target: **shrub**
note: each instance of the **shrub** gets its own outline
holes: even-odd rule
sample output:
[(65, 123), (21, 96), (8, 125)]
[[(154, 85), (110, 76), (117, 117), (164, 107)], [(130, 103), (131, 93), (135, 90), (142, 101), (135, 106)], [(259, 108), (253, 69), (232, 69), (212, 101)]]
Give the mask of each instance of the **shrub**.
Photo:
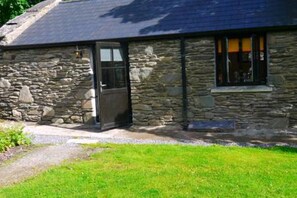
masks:
[(21, 145), (29, 145), (31, 142), (29, 138), (24, 134), (22, 126), (16, 126), (12, 127), (0, 128), (0, 152), (2, 152), (7, 150), (10, 148)]

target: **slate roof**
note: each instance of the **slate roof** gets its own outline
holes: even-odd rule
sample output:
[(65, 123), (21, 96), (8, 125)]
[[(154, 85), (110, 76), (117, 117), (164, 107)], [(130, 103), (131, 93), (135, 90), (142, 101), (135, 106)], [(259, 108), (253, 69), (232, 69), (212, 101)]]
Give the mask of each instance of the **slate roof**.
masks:
[(280, 27), (297, 26), (297, 0), (190, 0), (73, 0), (73, 2), (62, 2), (31, 26), (13, 42), (9, 45), (14, 46), (60, 43), (101, 40), (137, 37), (155, 36), (184, 33), (196, 33), (253, 28)]

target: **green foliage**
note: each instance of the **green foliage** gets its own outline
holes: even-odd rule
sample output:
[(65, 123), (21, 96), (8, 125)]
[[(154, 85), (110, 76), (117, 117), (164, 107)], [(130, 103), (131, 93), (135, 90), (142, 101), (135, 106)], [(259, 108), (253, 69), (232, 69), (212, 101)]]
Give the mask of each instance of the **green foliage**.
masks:
[(29, 138), (23, 133), (23, 127), (17, 126), (13, 127), (12, 127), (0, 129), (0, 152), (2, 152), (7, 150), (10, 148), (21, 145), (29, 145), (31, 142)]
[(41, 2), (43, 0), (0, 0), (0, 26), (4, 24), (9, 20), (21, 14), (27, 9), (37, 3)]
[(213, 146), (209, 147), (166, 145), (118, 145), (106, 144), (98, 147), (106, 149), (102, 152), (94, 155), (88, 160), (77, 161), (71, 164), (67, 164), (50, 170), (34, 178), (17, 185), (0, 189), (0, 197), (124, 197), (296, 197), (297, 182), (297, 149), (280, 147), (269, 149)]

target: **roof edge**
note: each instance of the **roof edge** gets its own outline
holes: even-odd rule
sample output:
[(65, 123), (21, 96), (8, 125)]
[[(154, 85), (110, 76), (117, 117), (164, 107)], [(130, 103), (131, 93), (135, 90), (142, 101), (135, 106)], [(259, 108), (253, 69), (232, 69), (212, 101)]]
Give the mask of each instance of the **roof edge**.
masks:
[[(210, 37), (208, 36), (215, 37), (220, 36), (228, 34), (257, 33), (279, 32), (280, 31), (297, 31), (297, 25), (292, 26), (279, 26), (267, 27), (257, 28), (235, 29), (229, 29), (217, 31), (194, 32), (190, 33), (181, 33), (161, 35), (144, 36), (138, 37), (133, 37), (111, 38), (107, 39), (89, 40), (71, 41), (67, 42), (53, 43), (32, 44), (24, 45), (12, 45), (2, 46), (2, 49), (7, 50), (30, 49), (50, 47), (60, 47), (64, 46), (83, 45), (92, 45), (98, 42), (128, 42), (137, 41), (163, 39), (179, 39), (183, 37), (185, 38), (206, 37)], [(0, 48), (1, 50), (1, 45)]]
[(34, 23), (46, 14), (61, 2), (61, 0), (46, 0), (42, 2), (41, 2), (29, 9), (21, 15), (16, 17), (16, 18), (10, 20), (4, 25), (0, 28), (0, 46), (5, 46), (10, 44), (11, 43), (21, 34)]

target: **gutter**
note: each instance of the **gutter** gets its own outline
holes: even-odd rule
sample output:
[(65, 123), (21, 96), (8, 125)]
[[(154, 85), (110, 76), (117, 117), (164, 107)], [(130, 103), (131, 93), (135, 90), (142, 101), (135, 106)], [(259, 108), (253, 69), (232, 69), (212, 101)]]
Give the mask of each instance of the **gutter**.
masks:
[(185, 50), (185, 39), (183, 36), (180, 40), (180, 46), (181, 60), (181, 64), (182, 82), (182, 105), (183, 103), (182, 110), (182, 116), (183, 122), (182, 124), (183, 130), (187, 130), (188, 128), (188, 105), (187, 88), (187, 82), (186, 67)]

